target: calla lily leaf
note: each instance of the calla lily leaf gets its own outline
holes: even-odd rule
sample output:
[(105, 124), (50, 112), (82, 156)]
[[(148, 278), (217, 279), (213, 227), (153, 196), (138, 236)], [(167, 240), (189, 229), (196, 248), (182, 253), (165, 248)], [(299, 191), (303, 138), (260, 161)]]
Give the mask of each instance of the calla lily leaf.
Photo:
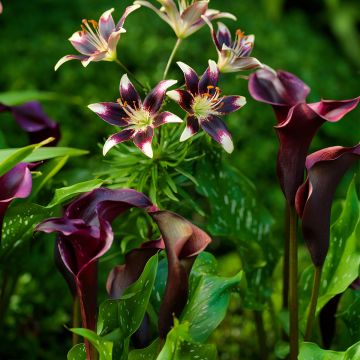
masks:
[(86, 360), (86, 351), (85, 344), (83, 343), (79, 343), (71, 348), (67, 355), (67, 360)]
[[(320, 290), (317, 305), (317, 313), (323, 308), (328, 301), (336, 295), (344, 292), (359, 275), (360, 257), (360, 252), (357, 245), (360, 233), (360, 203), (356, 193), (355, 181), (353, 181), (349, 188), (346, 200), (343, 205), (343, 210), (340, 216), (333, 224), (331, 228), (330, 243), (330, 249), (324, 264), (322, 273)], [(301, 326), (305, 326), (305, 317), (307, 313), (308, 300), (310, 296), (313, 278), (313, 265), (303, 272), (300, 281), (299, 293), (300, 305), (300, 314), (305, 314), (301, 321)]]
[(237, 290), (242, 284), (245, 279), (242, 271), (234, 276), (227, 278), (216, 276), (211, 273), (215, 270), (210, 268), (210, 274), (205, 272), (206, 263), (210, 264), (217, 261), (209, 253), (201, 253), (197, 259), (193, 267), (193, 271), (190, 277), (190, 288), (189, 299), (184, 309), (180, 318), (180, 322), (189, 322), (189, 333), (194, 340), (200, 342), (205, 342), (207, 339), (218, 326), (225, 317), (229, 303), (231, 293)]
[(196, 169), (196, 177), (199, 183), (198, 192), (208, 200), (210, 208), (210, 213), (207, 218), (208, 230), (211, 235), (231, 240), (238, 249), (244, 268), (249, 287), (245, 299), (247, 307), (261, 309), (266, 298), (271, 295), (272, 287), (271, 276), (277, 260), (277, 251), (271, 240), (270, 232), (273, 220), (267, 209), (263, 207), (254, 187), (244, 175), (230, 167), (222, 163), (221, 158), (216, 154), (207, 155), (209, 161), (200, 161)]
[(51, 202), (47, 206), (47, 208), (51, 208), (57, 205), (63, 204), (79, 194), (87, 192), (99, 187), (103, 184), (103, 180), (98, 179), (91, 180), (75, 184), (70, 186), (57, 189), (56, 188), (54, 196)]
[[(72, 332), (85, 338), (91, 343), (98, 352), (99, 356), (99, 360), (112, 360), (113, 344), (112, 342), (104, 340), (103, 338), (99, 336), (94, 332), (90, 330), (81, 328), (74, 328), (69, 330), (73, 331)], [(84, 352), (85, 346), (81, 346), (84, 344), (80, 344), (80, 346), (76, 345), (76, 349), (71, 349), (68, 355), (68, 360), (79, 360), (76, 354), (79, 354), (81, 359)]]
[(128, 360), (156, 360), (160, 345), (160, 339), (158, 338), (151, 344), (146, 348), (137, 350), (134, 350), (129, 353), (129, 357)]
[(88, 154), (88, 151), (79, 149), (62, 147), (53, 147), (39, 148), (38, 144), (42, 146), (48, 143), (46, 142), (41, 142), (43, 143), (31, 145), (24, 148), (4, 149), (0, 149), (0, 166), (11, 157), (11, 159), (16, 159), (11, 161), (16, 164), (21, 161), (28, 162), (35, 162), (54, 158), (67, 156), (71, 157), (78, 156), (82, 156)]
[(360, 357), (360, 342), (356, 343), (345, 351), (344, 352), (340, 352), (329, 350), (323, 350), (316, 344), (308, 342), (303, 342), (300, 347), (300, 353), (298, 359), (301, 360), (352, 360), (356, 359)]

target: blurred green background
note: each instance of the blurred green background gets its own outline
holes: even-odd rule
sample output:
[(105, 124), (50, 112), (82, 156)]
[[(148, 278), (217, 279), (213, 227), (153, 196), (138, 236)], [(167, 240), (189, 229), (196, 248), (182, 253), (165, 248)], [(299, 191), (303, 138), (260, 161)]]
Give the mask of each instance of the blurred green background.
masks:
[[(118, 96), (118, 86), (122, 72), (115, 63), (92, 63), (85, 70), (77, 60), (66, 63), (55, 73), (52, 67), (62, 55), (77, 53), (67, 40), (73, 32), (79, 29), (83, 18), (97, 20), (103, 11), (115, 7), (114, 17), (116, 21), (130, 1), (92, 0), (35, 0), (31, 1), (3, 0), (4, 11), (0, 18), (0, 92), (37, 90), (56, 93), (56, 100), (42, 103), (50, 117), (59, 122), (63, 136), (61, 144), (90, 150), (93, 155), (86, 163), (83, 159), (72, 164), (79, 169), (75, 176), (84, 177), (102, 161), (99, 144), (114, 130), (100, 120), (85, 106), (93, 102), (115, 100)], [(359, 30), (360, 8), (357, 1), (323, 0), (294, 2), (282, 0), (236, 0), (228, 1), (212, 0), (209, 7), (235, 13), (238, 22), (225, 21), (232, 30), (240, 29), (256, 35), (254, 56), (267, 65), (295, 73), (311, 87), (310, 102), (322, 99), (344, 99), (358, 96), (360, 91), (360, 43)], [(69, 321), (70, 301), (65, 283), (53, 265), (51, 255), (34, 259), (33, 269), (21, 277), (16, 294), (12, 299), (10, 312), (1, 341), (0, 357), (4, 359), (64, 359), (71, 339), (63, 324)], [(277, 142), (273, 128), (275, 121), (270, 107), (256, 102), (249, 96), (246, 81), (236, 75), (227, 75), (222, 77), (221, 88), (225, 94), (239, 94), (247, 97), (248, 105), (226, 119), (236, 144), (236, 150), (228, 159), (255, 184), (263, 202), (277, 220), (277, 234), (281, 236), (283, 208), (283, 197), (278, 188), (275, 170)], [(163, 70), (175, 40), (172, 30), (149, 9), (142, 8), (128, 17), (125, 26), (127, 33), (123, 35), (118, 48), (118, 57), (141, 81), (153, 86), (161, 79)], [(216, 341), (220, 344), (221, 359), (255, 359), (257, 341), (246, 338), (252, 327), (239, 330), (239, 315), (227, 319)], [(312, 150), (335, 145), (352, 146), (359, 140), (359, 108), (337, 124), (325, 124), (312, 145)], [(207, 65), (207, 60), (217, 57), (207, 26), (186, 40), (175, 58), (184, 61), (202, 73)], [(21, 135), (9, 116), (1, 116), (0, 147), (14, 147), (26, 144), (26, 136)], [(53, 243), (40, 243), (35, 245), (39, 254), (52, 254)], [(228, 260), (229, 254), (221, 262), (224, 273), (232, 272), (233, 262)], [(169, 76), (181, 80), (181, 72), (173, 65)]]

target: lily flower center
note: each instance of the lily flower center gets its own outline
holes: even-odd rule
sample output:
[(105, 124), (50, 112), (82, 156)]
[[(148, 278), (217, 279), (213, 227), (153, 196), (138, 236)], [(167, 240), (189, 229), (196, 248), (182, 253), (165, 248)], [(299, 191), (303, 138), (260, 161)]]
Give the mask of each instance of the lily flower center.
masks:
[(101, 35), (98, 28), (98, 23), (94, 20), (88, 20), (84, 19), (81, 26), (83, 33), (88, 35), (88, 39), (90, 43), (100, 51), (102, 52), (110, 50), (109, 49), (108, 44), (105, 40)]
[(207, 93), (195, 96), (193, 101), (192, 108), (195, 116), (200, 119), (206, 118), (210, 115), (217, 115), (219, 109), (223, 106), (220, 87), (208, 86), (208, 91)]
[(135, 102), (134, 101), (132, 106), (131, 106), (125, 101), (118, 99), (118, 103), (120, 104), (122, 108), (129, 118), (132, 127), (138, 130), (145, 128), (152, 125), (154, 120), (154, 116), (147, 110), (140, 106)]

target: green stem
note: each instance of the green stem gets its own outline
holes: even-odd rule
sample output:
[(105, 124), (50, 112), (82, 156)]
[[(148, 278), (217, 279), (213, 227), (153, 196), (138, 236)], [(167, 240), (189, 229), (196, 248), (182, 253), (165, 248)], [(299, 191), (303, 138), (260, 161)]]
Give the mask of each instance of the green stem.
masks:
[(167, 76), (170, 68), (175, 56), (178, 49), (182, 41), (181, 37), (180, 39), (179, 37), (176, 42), (169, 58), (163, 75), (163, 79), (166, 79)]
[(289, 208), (290, 207), (286, 206), (285, 215), (285, 235), (283, 265), (283, 292), (282, 297), (283, 295), (282, 303), (283, 309), (288, 309), (289, 286), (289, 252), (290, 228), (289, 230), (290, 218)]
[(296, 360), (298, 356), (298, 288), (297, 280), (298, 274), (297, 241), (296, 231), (297, 229), (297, 217), (295, 209), (292, 205), (289, 208), (289, 277), (289, 301), (290, 323), (290, 360)]
[(117, 64), (128, 74), (131, 76), (142, 89), (146, 89), (146, 86), (139, 81), (136, 77), (134, 73), (129, 70), (121, 61), (116, 58), (114, 61)]
[(254, 318), (258, 337), (260, 357), (261, 360), (267, 360), (268, 356), (267, 347), (266, 337), (266, 333), (264, 328), (264, 324), (262, 314), (260, 311), (254, 311)]
[[(74, 328), (78, 328), (82, 325), (81, 324), (80, 305), (78, 296), (75, 296), (73, 300), (73, 306), (72, 323), (72, 327)], [(72, 341), (73, 345), (74, 346), (79, 343), (79, 335), (73, 333), (72, 337)]]
[(309, 341), (311, 337), (313, 328), (313, 324), (316, 316), (316, 311), (317, 303), (319, 292), (321, 276), (322, 271), (322, 267), (315, 267), (315, 271), (314, 276), (312, 291), (310, 305), (307, 321), (305, 334), (304, 339), (304, 341)]

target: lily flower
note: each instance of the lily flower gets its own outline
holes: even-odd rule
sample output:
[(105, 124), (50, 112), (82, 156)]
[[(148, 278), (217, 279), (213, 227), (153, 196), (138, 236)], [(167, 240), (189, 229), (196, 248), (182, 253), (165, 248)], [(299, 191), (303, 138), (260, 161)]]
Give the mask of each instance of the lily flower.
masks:
[(0, 103), (0, 112), (12, 112), (16, 122), (23, 130), (27, 132), (31, 143), (38, 143), (52, 136), (55, 140), (51, 144), (51, 146), (55, 146), (60, 139), (60, 133), (59, 126), (56, 122), (52, 120), (46, 115), (41, 106), (39, 102), (33, 101), (21, 105), (15, 106), (9, 106)]
[(3, 221), (6, 211), (9, 206), (14, 199), (19, 198), (25, 198), (29, 196), (31, 192), (32, 188), (32, 178), (31, 173), (29, 168), (29, 164), (25, 163), (19, 163), (14, 167), (6, 173), (0, 177), (0, 241), (1, 239), (1, 233)]
[(225, 73), (237, 72), (247, 70), (253, 70), (262, 67), (260, 61), (255, 58), (250, 56), (254, 46), (255, 36), (253, 35), (246, 35), (241, 30), (237, 30), (233, 41), (232, 36), (230, 31), (226, 25), (218, 21), (218, 30), (216, 33), (211, 22), (205, 17), (203, 18), (209, 26), (211, 31), (212, 38), (218, 53), (218, 62), (217, 64), (220, 72)]
[(160, 337), (164, 339), (173, 325), (174, 316), (178, 318), (183, 310), (188, 300), (189, 286), (189, 275), (193, 264), (197, 255), (205, 249), (211, 241), (211, 239), (208, 234), (184, 218), (177, 214), (169, 211), (157, 211), (149, 213), (157, 224), (164, 240), (168, 263), (168, 277), (160, 309), (158, 321), (158, 325)]
[(302, 220), (302, 230), (305, 242), (309, 250), (313, 262), (316, 267), (322, 267), (328, 251), (329, 245), (331, 207), (334, 194), (338, 184), (348, 169), (356, 163), (360, 158), (360, 144), (349, 148), (338, 146), (323, 149), (308, 156), (306, 160), (306, 167), (308, 175), (306, 181), (298, 190), (296, 196), (296, 210)]
[(100, 118), (112, 125), (123, 127), (123, 130), (109, 137), (104, 146), (103, 151), (104, 157), (112, 147), (127, 140), (132, 140), (137, 147), (147, 156), (153, 158), (152, 141), (154, 133), (154, 129), (167, 123), (180, 123), (183, 121), (179, 117), (169, 112), (160, 112), (161, 107), (165, 98), (166, 90), (178, 82), (175, 80), (165, 80), (160, 82), (146, 97), (143, 103), (138, 93), (126, 74), (122, 76), (120, 83), (120, 97), (116, 103), (112, 102), (105, 102), (92, 104), (88, 106), (90, 110), (94, 111)]
[[(97, 265), (99, 258), (110, 249), (114, 236), (110, 223), (119, 215), (131, 208), (136, 207), (150, 211), (154, 211), (157, 209), (145, 195), (136, 191), (127, 189), (115, 190), (99, 188), (82, 196), (71, 203), (66, 209), (63, 217), (48, 219), (37, 226), (36, 230), (48, 233), (56, 232), (60, 234), (56, 241), (56, 250), (59, 269), (63, 274), (72, 292), (77, 294), (80, 304), (83, 327), (94, 330), (96, 325), (97, 289)], [(87, 344), (89, 354), (91, 347)]]
[(354, 109), (360, 101), (360, 97), (352, 99), (339, 101), (333, 100), (324, 100), (314, 103), (306, 103), (306, 99), (310, 91), (309, 87), (293, 74), (282, 71), (275, 72), (268, 69), (261, 69), (250, 76), (249, 83), (249, 92), (255, 100), (272, 105), (277, 119), (277, 125), (275, 127), (280, 143), (280, 147), (278, 155), (277, 170), (281, 187), (286, 198), (290, 205), (294, 205), (296, 192), (303, 181), (306, 157), (313, 138), (321, 126), (326, 122), (336, 122), (342, 119), (346, 114)]
[(185, 141), (197, 133), (201, 127), (204, 131), (223, 147), (226, 152), (231, 153), (234, 149), (234, 147), (231, 135), (221, 117), (225, 115), (238, 110), (246, 104), (246, 99), (242, 96), (222, 96), (220, 88), (218, 87), (219, 69), (214, 61), (209, 60), (209, 66), (200, 79), (196, 72), (190, 67), (184, 63), (180, 62), (177, 63), (184, 74), (186, 86), (185, 90), (180, 89), (168, 92), (167, 95), (181, 106), (187, 113), (187, 124), (185, 129), (181, 136), (180, 141)]
[(174, 0), (157, 0), (161, 5), (160, 10), (148, 1), (138, 0), (133, 3), (147, 7), (154, 11), (159, 17), (170, 25), (179, 39), (183, 39), (188, 37), (204, 26), (205, 22), (202, 16), (206, 17), (210, 21), (221, 18), (228, 18), (236, 21), (236, 17), (232, 14), (211, 9), (208, 9), (209, 0), (204, 1), (192, 0), (177, 0), (177, 5)]
[(88, 20), (84, 19), (81, 26), (82, 30), (74, 33), (69, 39), (69, 40), (73, 46), (81, 55), (67, 55), (60, 59), (55, 66), (55, 71), (64, 63), (70, 60), (80, 60), (83, 66), (86, 67), (90, 62), (105, 61), (114, 61), (117, 57), (116, 48), (122, 33), (126, 32), (123, 26), (126, 19), (129, 14), (140, 7), (139, 5), (133, 5), (126, 8), (124, 14), (116, 25), (112, 16), (113, 8), (103, 13), (97, 23), (95, 20)]

